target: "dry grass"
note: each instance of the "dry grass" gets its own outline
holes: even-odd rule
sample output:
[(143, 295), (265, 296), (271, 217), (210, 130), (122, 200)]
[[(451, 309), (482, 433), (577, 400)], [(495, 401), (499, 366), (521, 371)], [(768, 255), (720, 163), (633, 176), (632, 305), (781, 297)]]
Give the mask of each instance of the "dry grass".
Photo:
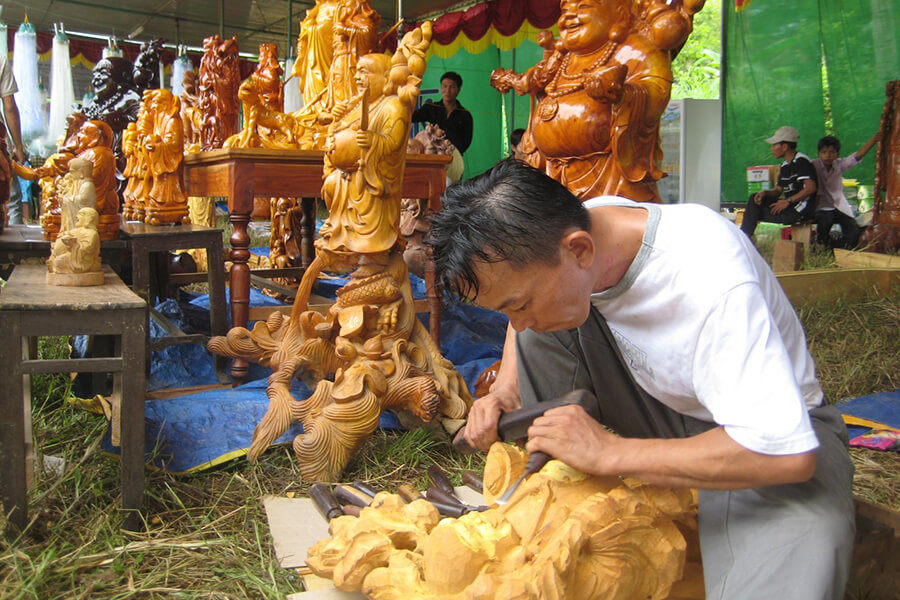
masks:
[[(263, 495), (307, 494), (288, 447), (271, 449), (256, 466), (241, 458), (214, 470), (183, 477), (148, 471), (146, 488), (148, 521), (145, 532), (130, 533), (120, 530), (118, 462), (99, 451), (99, 440), (106, 428), (104, 418), (75, 409), (61, 400), (68, 388), (65, 377), (51, 376), (35, 381), (34, 426), (38, 446), (45, 454), (65, 457), (68, 467), (63, 475), (41, 474), (30, 500), (31, 524), (23, 536), (11, 542), (0, 538), (0, 599), (38, 600), (103, 598), (276, 599), (303, 589), (296, 574), (277, 565), (261, 501)], [(826, 393), (833, 400), (900, 388), (899, 292), (890, 297), (808, 306), (800, 311)], [(393, 489), (402, 481), (425, 487), (427, 466), (438, 463), (457, 478), (462, 469), (481, 470), (481, 459), (461, 457), (424, 429), (407, 433), (376, 432), (349, 465), (343, 480), (365, 479), (380, 489)], [(900, 459), (897, 455), (866, 450), (851, 451), (857, 467), (856, 492), (864, 498), (900, 509)], [(57, 340), (55, 344), (42, 343), (43, 354), (55, 356), (65, 355), (65, 344)]]

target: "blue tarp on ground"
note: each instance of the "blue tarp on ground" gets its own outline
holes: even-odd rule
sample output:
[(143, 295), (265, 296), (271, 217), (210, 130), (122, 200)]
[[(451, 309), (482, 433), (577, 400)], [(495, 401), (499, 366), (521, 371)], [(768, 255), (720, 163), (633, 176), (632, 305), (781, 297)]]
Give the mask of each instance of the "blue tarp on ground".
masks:
[[(900, 388), (892, 392), (884, 392), (861, 397), (841, 402), (836, 405), (841, 413), (877, 422), (892, 428), (900, 429)], [(853, 425), (848, 425), (848, 433), (851, 439), (857, 436), (868, 432), (872, 428)]]
[[(148, 464), (173, 473), (183, 473), (201, 470), (243, 455), (250, 444), (254, 429), (267, 410), (266, 379), (271, 371), (253, 363), (250, 368), (249, 382), (237, 388), (216, 390), (146, 402), (146, 448)], [(443, 355), (454, 364), (472, 391), (479, 374), (501, 356), (507, 321), (503, 315), (468, 305), (446, 307), (441, 318), (441, 345)], [(214, 370), (212, 357), (202, 345), (175, 345), (153, 353), (148, 390), (156, 390), (218, 383)], [(188, 333), (209, 333), (208, 297), (204, 295), (177, 301), (170, 298), (156, 308)], [(315, 293), (330, 297), (346, 280), (320, 280)], [(251, 289), (251, 306), (263, 306), (281, 303)], [(312, 391), (302, 383), (296, 380), (291, 390), (296, 399), (307, 398)], [(276, 443), (288, 443), (303, 430), (299, 424), (294, 424)], [(395, 415), (385, 411), (380, 426), (387, 428), (399, 428)], [(424, 282), (413, 276), (414, 297), (424, 297)], [(164, 333), (155, 323), (151, 323), (151, 339), (159, 338)], [(102, 445), (107, 452), (118, 453), (107, 436)]]

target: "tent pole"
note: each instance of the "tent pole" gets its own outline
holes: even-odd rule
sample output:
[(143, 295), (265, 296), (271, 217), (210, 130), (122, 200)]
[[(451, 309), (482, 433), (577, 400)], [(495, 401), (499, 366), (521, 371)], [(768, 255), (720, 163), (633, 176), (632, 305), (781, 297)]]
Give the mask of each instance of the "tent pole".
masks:
[(292, 28), (293, 0), (288, 0), (288, 10), (286, 32), (286, 45), (284, 53), (285, 60), (291, 57), (291, 51), (292, 43), (291, 45)]
[(223, 40), (225, 36), (225, 29), (224, 25), (225, 17), (225, 0), (220, 0), (219, 7), (219, 35)]

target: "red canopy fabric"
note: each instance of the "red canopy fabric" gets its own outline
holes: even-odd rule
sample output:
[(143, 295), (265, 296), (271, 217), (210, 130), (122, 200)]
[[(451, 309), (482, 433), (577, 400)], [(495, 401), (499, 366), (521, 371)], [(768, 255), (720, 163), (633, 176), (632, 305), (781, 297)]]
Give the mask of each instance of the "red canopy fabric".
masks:
[(433, 41), (442, 45), (448, 45), (454, 41), (459, 34), (463, 33), (473, 41), (482, 38), (492, 25), (500, 34), (507, 36), (514, 34), (522, 25), (526, 19), (533, 26), (539, 29), (547, 29), (556, 24), (560, 14), (560, 3), (555, 0), (497, 0), (490, 2), (483, 2), (475, 5), (466, 10), (447, 13), (435, 20), (433, 26)]

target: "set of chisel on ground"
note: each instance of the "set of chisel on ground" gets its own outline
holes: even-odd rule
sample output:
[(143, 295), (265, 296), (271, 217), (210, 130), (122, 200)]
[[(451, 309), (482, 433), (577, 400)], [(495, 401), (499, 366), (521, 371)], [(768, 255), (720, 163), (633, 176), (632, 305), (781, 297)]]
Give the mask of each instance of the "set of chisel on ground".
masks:
[[(355, 481), (349, 484), (338, 484), (333, 486), (325, 483), (315, 483), (310, 486), (309, 495), (324, 518), (329, 521), (337, 516), (346, 515), (359, 516), (360, 511), (369, 505), (378, 491), (364, 481)], [(457, 496), (449, 476), (439, 466), (435, 465), (428, 469), (431, 487), (422, 492), (407, 484), (401, 484), (395, 492), (407, 502), (423, 499), (434, 505), (442, 516), (457, 518), (468, 512), (485, 510), (489, 507), (482, 505), (474, 505), (464, 501)], [(473, 471), (465, 471), (462, 476), (464, 484), (479, 493), (483, 493), (482, 479)]]

